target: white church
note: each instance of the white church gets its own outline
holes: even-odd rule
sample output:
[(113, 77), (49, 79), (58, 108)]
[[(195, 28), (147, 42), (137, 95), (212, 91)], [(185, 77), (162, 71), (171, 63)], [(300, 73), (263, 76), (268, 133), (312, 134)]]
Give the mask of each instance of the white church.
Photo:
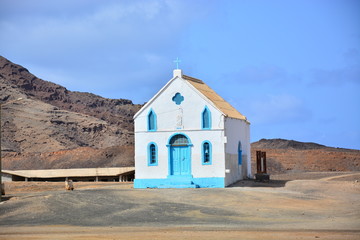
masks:
[(135, 129), (135, 173), (134, 188), (222, 188), (244, 178), (251, 178), (250, 131), (250, 124), (246, 117), (239, 112), (202, 81), (182, 74), (182, 70), (176, 69), (173, 73), (173, 78), (151, 99), (134, 115)]

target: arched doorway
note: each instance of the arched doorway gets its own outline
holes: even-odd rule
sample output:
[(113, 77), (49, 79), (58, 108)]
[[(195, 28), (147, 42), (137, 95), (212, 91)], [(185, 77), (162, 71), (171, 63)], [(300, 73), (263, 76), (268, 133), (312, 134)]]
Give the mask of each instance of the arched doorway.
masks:
[(170, 138), (168, 148), (169, 146), (169, 175), (174, 176), (187, 176), (191, 175), (191, 152), (190, 148), (191, 144), (190, 140), (184, 135), (182, 134), (176, 134)]

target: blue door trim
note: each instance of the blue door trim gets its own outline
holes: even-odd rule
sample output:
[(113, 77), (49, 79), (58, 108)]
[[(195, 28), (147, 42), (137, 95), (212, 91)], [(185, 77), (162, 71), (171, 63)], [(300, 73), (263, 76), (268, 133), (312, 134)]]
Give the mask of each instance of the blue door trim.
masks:
[[(191, 140), (186, 134), (182, 133), (178, 132), (180, 133), (175, 133), (170, 136), (168, 140), (168, 144), (166, 145), (168, 149), (168, 178), (177, 177), (184, 177), (189, 178), (187, 177), (192, 177), (192, 161), (191, 157), (192, 155), (191, 148), (193, 145), (191, 142)], [(181, 135), (187, 138), (188, 143), (180, 147), (182, 147), (187, 146), (186, 152), (188, 164), (188, 173), (186, 174), (179, 175), (175, 175), (172, 173), (173, 165), (172, 156), (172, 152), (173, 148), (176, 148), (176, 146), (172, 146), (171, 143), (172, 138), (177, 135)]]
[(170, 145), (170, 142), (173, 137), (177, 135), (182, 135), (186, 137), (188, 141), (188, 146), (193, 146), (193, 145), (190, 138), (189, 138), (187, 134), (179, 132), (172, 134), (169, 138), (167, 144), (167, 146)]

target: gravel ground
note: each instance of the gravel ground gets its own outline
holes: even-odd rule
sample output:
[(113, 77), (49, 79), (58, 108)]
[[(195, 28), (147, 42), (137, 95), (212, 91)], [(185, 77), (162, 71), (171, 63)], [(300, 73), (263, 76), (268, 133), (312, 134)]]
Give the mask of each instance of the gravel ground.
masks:
[(339, 176), (349, 175), (349, 174), (358, 176), (354, 179), (360, 180), (360, 173), (356, 172), (291, 172), (289, 173), (283, 174), (279, 174), (271, 175), (271, 179), (278, 180), (290, 180), (288, 181), (295, 180), (318, 180), (324, 178)]
[[(0, 239), (48, 239), (39, 237), (45, 236), (49, 239), (96, 239), (95, 235), (100, 239), (119, 239), (120, 235), (135, 239), (154, 234), (159, 234), (157, 239), (171, 239), (169, 232), (173, 232), (172, 236), (177, 236), (184, 239), (191, 239), (190, 231), (201, 239), (232, 239), (237, 239), (242, 233), (249, 237), (245, 239), (261, 239), (262, 234), (253, 234), (259, 232), (267, 233), (275, 239), (297, 239), (289, 237), (295, 232), (305, 239), (314, 239), (317, 235), (323, 239), (338, 239), (332, 237), (339, 236), (343, 239), (360, 239), (360, 183), (356, 181), (360, 174), (352, 173), (351, 178), (347, 172), (346, 181), (338, 181), (330, 175), (318, 180), (273, 180), (268, 183), (259, 183), (252, 181), (242, 181), (229, 188), (221, 189), (133, 189), (131, 184), (113, 183), (75, 183), (75, 191), (64, 191), (64, 183), (7, 183), (5, 200), (0, 205)], [(69, 234), (68, 229), (72, 229), (73, 235)], [(100, 230), (102, 237), (97, 235)], [(42, 186), (47, 186), (41, 192)], [(59, 234), (65, 232), (70, 235)], [(85, 235), (81, 235), (82, 230)]]

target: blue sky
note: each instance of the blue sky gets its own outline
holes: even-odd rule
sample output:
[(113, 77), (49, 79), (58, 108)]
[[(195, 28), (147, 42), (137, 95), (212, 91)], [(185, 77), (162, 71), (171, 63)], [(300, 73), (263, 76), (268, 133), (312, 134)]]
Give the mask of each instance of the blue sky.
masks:
[(264, 138), (281, 138), (318, 143), (330, 146), (360, 149), (360, 1), (356, 0), (189, 0), (125, 0), (121, 1), (79, 0), (0, 0), (0, 55), (27, 68), (40, 78), (57, 83), (71, 90), (94, 93), (109, 98), (125, 98), (141, 104), (149, 100), (171, 77), (175, 65), (173, 61), (177, 57), (181, 58), (180, 68), (186, 74), (203, 80), (248, 118), (251, 123), (251, 142)]

